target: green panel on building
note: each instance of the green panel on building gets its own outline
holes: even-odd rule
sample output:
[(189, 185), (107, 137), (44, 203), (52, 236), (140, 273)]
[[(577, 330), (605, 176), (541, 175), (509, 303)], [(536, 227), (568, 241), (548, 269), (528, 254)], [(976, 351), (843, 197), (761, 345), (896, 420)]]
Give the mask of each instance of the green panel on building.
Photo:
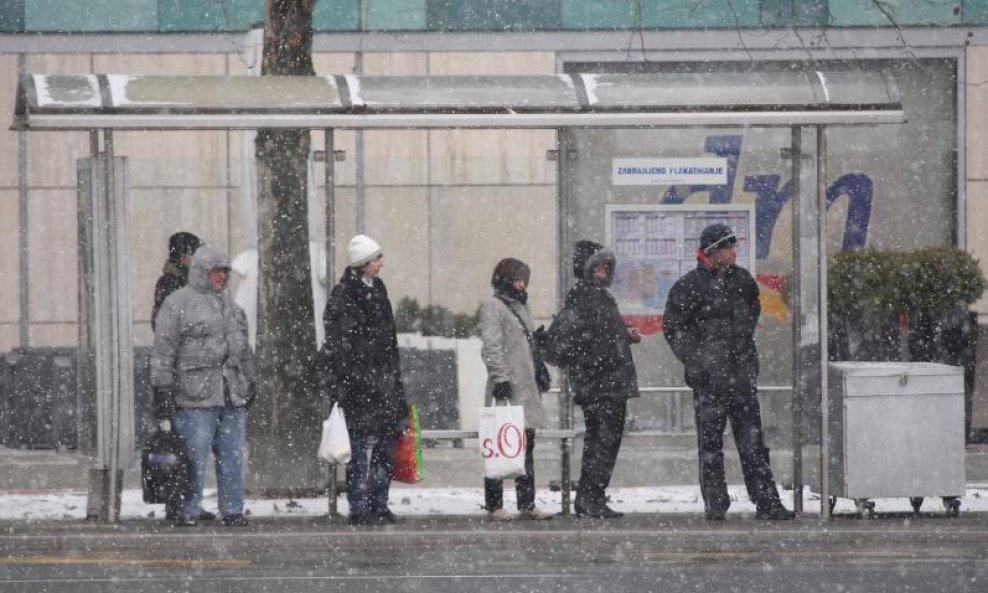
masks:
[(24, 31), (24, 0), (0, 0), (0, 32), (13, 33)]
[[(961, 24), (960, 0), (946, 2), (926, 0), (870, 0), (829, 0), (831, 20), (831, 26), (881, 26), (946, 25)], [(884, 12), (877, 7), (883, 7)]]
[(360, 0), (319, 0), (315, 5), (313, 12), (313, 27), (315, 31), (359, 31)]
[(756, 27), (761, 26), (760, 3), (756, 0), (658, 0), (654, 2), (643, 3), (643, 27), (651, 29), (671, 29)]
[(761, 25), (770, 27), (806, 26), (810, 27), (827, 26), (829, 15), (829, 0), (760, 0)]
[(965, 24), (976, 25), (984, 25), (988, 24), (988, 0), (963, 0), (962, 15), (962, 19)]
[(432, 30), (445, 31), (470, 30), (504, 31), (509, 30), (525, 31), (536, 30), (557, 30), (560, 26), (561, 0), (426, 0), (428, 11), (428, 28)]
[(264, 2), (259, 0), (159, 0), (159, 27), (162, 32), (223, 31), (247, 31), (256, 23), (264, 21)]
[(636, 20), (636, 5), (641, 4), (633, 0), (613, 0), (605, 2), (596, 2), (585, 0), (562, 0), (561, 7), (561, 28), (565, 30), (624, 30), (633, 28)]
[(24, 5), (24, 30), (30, 32), (114, 32), (145, 31), (152, 32), (157, 30), (157, 0), (25, 0)]
[(365, 18), (365, 30), (378, 31), (395, 30), (393, 31), (421, 30), (425, 28), (427, 19), (426, 0), (374, 0), (364, 2)]

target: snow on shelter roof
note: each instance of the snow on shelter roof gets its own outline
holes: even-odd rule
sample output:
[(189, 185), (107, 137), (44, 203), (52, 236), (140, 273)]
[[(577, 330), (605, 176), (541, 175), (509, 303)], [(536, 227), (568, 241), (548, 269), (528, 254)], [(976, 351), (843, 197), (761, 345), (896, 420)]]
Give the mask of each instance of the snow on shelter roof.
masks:
[(721, 73), (585, 74), (546, 76), (315, 76), (309, 77), (70, 75), (24, 74), (19, 81), (13, 128), (19, 130), (341, 128), (505, 128), (830, 125), (897, 123), (905, 120), (899, 93), (890, 75), (878, 72), (785, 72), (781, 73)]

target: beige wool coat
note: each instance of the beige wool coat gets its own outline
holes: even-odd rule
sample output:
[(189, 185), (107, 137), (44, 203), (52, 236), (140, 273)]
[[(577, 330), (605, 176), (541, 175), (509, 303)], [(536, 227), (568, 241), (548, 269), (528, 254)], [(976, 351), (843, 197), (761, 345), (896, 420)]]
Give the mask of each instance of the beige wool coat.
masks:
[(527, 306), (509, 297), (508, 304), (493, 296), (482, 304), (480, 325), (482, 344), (481, 354), (488, 371), (485, 400), (489, 406), (493, 400), (492, 393), (494, 383), (509, 381), (512, 389), (512, 405), (524, 406), (525, 428), (545, 428), (547, 423), (536, 381), (531, 347), (518, 318), (509, 310), (509, 306), (520, 315), (531, 335), (533, 325)]

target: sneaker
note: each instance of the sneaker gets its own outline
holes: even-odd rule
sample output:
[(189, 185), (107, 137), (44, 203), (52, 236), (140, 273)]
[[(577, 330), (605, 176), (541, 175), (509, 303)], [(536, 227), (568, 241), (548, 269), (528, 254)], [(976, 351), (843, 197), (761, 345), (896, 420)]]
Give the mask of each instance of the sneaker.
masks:
[(534, 521), (545, 520), (551, 520), (554, 515), (550, 513), (541, 510), (537, 508), (534, 508), (530, 510), (521, 511), (518, 518), (521, 520), (530, 520)]
[(780, 502), (767, 507), (757, 509), (755, 517), (758, 520), (769, 520), (773, 521), (780, 520), (793, 520), (797, 514), (785, 508)]
[(377, 514), (377, 519), (379, 524), (395, 525), (400, 522), (400, 518), (395, 514), (388, 509), (385, 510)]
[(234, 515), (224, 516), (223, 521), (224, 525), (234, 527), (240, 527), (249, 525), (248, 519), (241, 514), (236, 514)]
[(506, 509), (502, 508), (499, 508), (489, 513), (490, 520), (497, 522), (507, 522), (512, 520), (512, 518)]

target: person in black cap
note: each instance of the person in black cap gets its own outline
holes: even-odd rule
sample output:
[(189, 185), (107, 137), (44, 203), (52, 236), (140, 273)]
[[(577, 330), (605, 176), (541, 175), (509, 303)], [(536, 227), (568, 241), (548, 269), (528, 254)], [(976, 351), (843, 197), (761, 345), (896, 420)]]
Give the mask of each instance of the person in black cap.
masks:
[(157, 281), (154, 292), (154, 300), (151, 319), (152, 329), (154, 331), (157, 315), (166, 298), (174, 292), (187, 284), (188, 274), (188, 267), (192, 256), (203, 243), (196, 235), (188, 232), (177, 232), (169, 237), (169, 256), (164, 266), (162, 274)]
[(741, 460), (747, 492), (757, 509), (756, 518), (764, 520), (788, 520), (796, 516), (781, 503), (771, 469), (768, 448), (764, 445), (756, 385), (759, 367), (754, 335), (760, 312), (758, 285), (748, 271), (736, 265), (736, 237), (728, 225), (717, 223), (708, 226), (701, 233), (697, 267), (678, 280), (669, 293), (664, 314), (664, 334), (677, 358), (684, 364), (686, 384), (693, 389), (699, 456), (700, 485), (707, 520), (723, 520), (730, 504), (724, 473), (723, 434), (729, 419)]
[[(577, 282), (568, 293), (564, 309), (559, 315), (558, 343), (553, 348), (565, 353), (565, 360), (556, 360), (566, 370), (574, 396), (574, 403), (582, 407), (586, 427), (581, 470), (574, 507), (576, 516), (581, 518), (612, 519), (623, 515), (607, 505), (605, 490), (609, 484), (623, 437), (628, 399), (639, 396), (637, 376), (630, 345), (640, 341), (638, 334), (626, 326), (613, 296), (608, 289), (614, 277), (616, 261), (613, 251), (591, 241), (579, 241), (574, 245), (573, 268)], [(544, 340), (540, 331), (537, 341)]]

